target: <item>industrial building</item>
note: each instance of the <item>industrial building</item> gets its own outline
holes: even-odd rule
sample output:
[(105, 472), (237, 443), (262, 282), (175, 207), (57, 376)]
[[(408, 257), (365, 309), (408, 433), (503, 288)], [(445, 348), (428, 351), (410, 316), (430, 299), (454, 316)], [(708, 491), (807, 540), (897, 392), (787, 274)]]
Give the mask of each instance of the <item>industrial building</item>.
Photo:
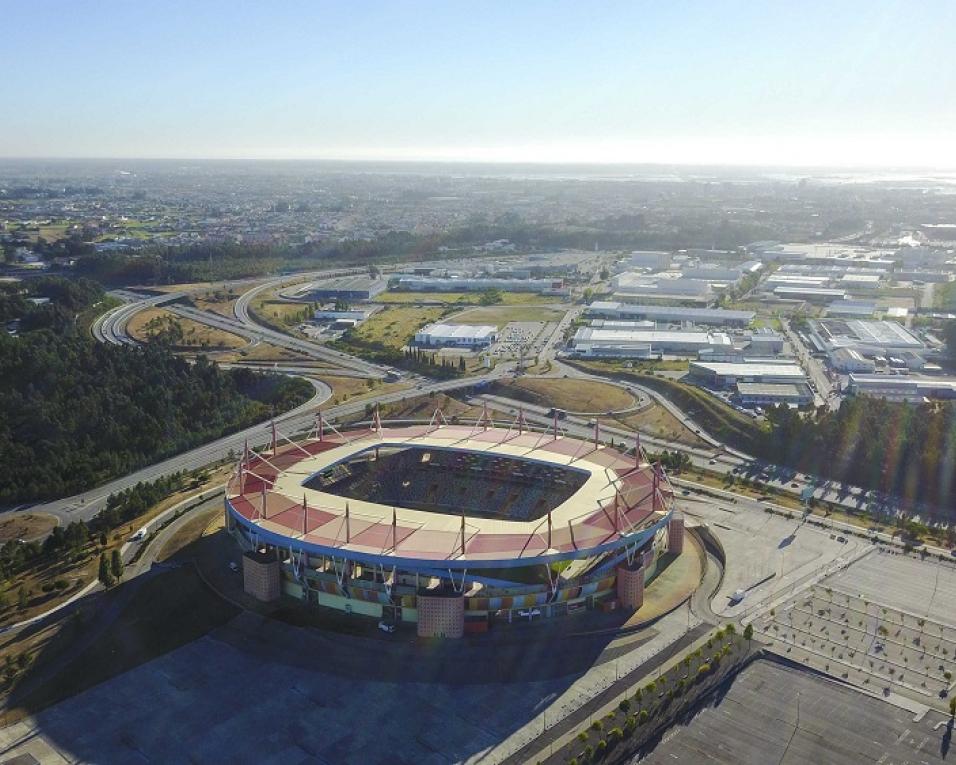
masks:
[(624, 263), (625, 267), (631, 269), (645, 269), (657, 271), (667, 269), (670, 265), (672, 257), (669, 252), (659, 251), (632, 251)]
[(415, 344), (423, 346), (438, 347), (464, 347), (472, 349), (488, 346), (495, 342), (497, 338), (497, 327), (492, 325), (459, 325), (435, 323), (426, 326), (417, 331), (414, 338)]
[(800, 366), (794, 363), (728, 363), (691, 361), (689, 367), (689, 377), (692, 381), (716, 388), (734, 388), (739, 382), (803, 385), (807, 382), (806, 375)]
[(608, 301), (595, 301), (586, 309), (586, 315), (595, 318), (622, 320), (644, 320), (660, 323), (688, 323), (717, 326), (730, 326), (745, 327), (752, 323), (755, 317), (755, 312), (746, 311), (660, 305), (647, 305)]
[(576, 333), (572, 341), (573, 352), (577, 355), (591, 357), (652, 358), (665, 354), (692, 355), (705, 348), (732, 348), (731, 338), (724, 333), (713, 333), (694, 331), (611, 329), (592, 327), (581, 327)]
[(799, 300), (814, 303), (826, 303), (847, 299), (847, 292), (842, 289), (815, 287), (777, 286), (773, 291), (774, 297), (784, 300)]
[(925, 344), (897, 321), (869, 321), (853, 319), (822, 319), (809, 321), (809, 336), (811, 343), (818, 352), (829, 353), (838, 348), (852, 348), (867, 356), (883, 355), (894, 350), (908, 350), (919, 351), (925, 348)]
[(283, 295), (290, 298), (311, 302), (319, 302), (335, 300), (360, 301), (369, 301), (387, 288), (387, 281), (383, 279), (372, 278), (368, 276), (352, 275), (327, 280), (319, 281), (285, 291)]
[(394, 283), (397, 290), (424, 292), (482, 292), (490, 290), (498, 290), (506, 292), (531, 292), (565, 297), (570, 294), (570, 288), (566, 286), (562, 279), (544, 279), (505, 277), (437, 277), (408, 275), (399, 277)]
[(784, 339), (783, 335), (769, 328), (764, 327), (753, 331), (744, 332), (745, 339), (749, 342), (748, 347), (749, 352), (756, 355), (772, 356), (782, 352), (784, 345)]
[(762, 383), (740, 382), (736, 385), (736, 399), (742, 406), (749, 407), (764, 406), (778, 404), (786, 404), (792, 406), (805, 406), (813, 403), (813, 394), (807, 385), (783, 383)]
[(647, 274), (632, 272), (625, 272), (611, 279), (614, 295), (648, 298), (665, 298), (685, 300), (707, 301), (713, 297), (713, 290), (709, 282), (683, 278), (676, 272), (667, 272), (660, 274)]
[(850, 374), (847, 392), (858, 395), (865, 395), (895, 401), (921, 401), (925, 399), (956, 399), (956, 380), (881, 374), (877, 375), (864, 375)]
[(827, 306), (826, 311), (828, 317), (861, 318), (868, 319), (872, 317), (876, 311), (877, 306), (875, 301), (854, 300), (848, 299), (835, 301)]
[(862, 373), (873, 372), (875, 369), (875, 361), (865, 357), (858, 351), (852, 348), (847, 348), (843, 347), (834, 350), (827, 355), (831, 366), (837, 371), (847, 373)]

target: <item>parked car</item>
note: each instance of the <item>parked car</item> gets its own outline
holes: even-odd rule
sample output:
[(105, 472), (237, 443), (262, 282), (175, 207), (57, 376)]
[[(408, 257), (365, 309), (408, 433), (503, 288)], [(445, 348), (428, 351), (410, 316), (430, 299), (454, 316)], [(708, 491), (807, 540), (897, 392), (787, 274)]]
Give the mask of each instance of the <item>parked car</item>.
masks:
[(384, 621), (380, 621), (378, 624), (378, 628), (382, 631), (390, 634), (395, 632), (395, 625), (391, 623)]
[(234, 561), (230, 561), (228, 565), (230, 570), (235, 573), (239, 573), (240, 570), (238, 564)]

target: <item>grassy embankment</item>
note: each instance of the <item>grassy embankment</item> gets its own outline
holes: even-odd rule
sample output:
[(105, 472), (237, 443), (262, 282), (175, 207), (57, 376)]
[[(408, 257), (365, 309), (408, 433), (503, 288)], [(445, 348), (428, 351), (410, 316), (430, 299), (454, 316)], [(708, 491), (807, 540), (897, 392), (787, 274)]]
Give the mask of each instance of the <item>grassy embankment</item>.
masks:
[(614, 363), (573, 361), (568, 363), (590, 373), (609, 376), (633, 382), (651, 389), (668, 399), (711, 435), (734, 448), (755, 455), (760, 455), (765, 431), (760, 424), (695, 386), (682, 382), (648, 374), (620, 369), (619, 365)]
[(127, 325), (127, 330), (130, 335), (141, 342), (148, 342), (163, 334), (170, 335), (175, 332), (176, 337), (172, 346), (174, 350), (182, 352), (191, 352), (217, 350), (235, 350), (247, 345), (247, 341), (238, 335), (190, 319), (177, 316), (162, 308), (149, 308), (135, 314)]
[[(595, 414), (628, 409), (636, 405), (636, 400), (631, 394), (614, 385), (560, 378), (542, 378), (524, 377), (513, 382), (495, 385), (494, 393), (541, 406), (554, 407), (568, 411)], [(693, 446), (704, 446), (705, 442), (681, 424), (679, 420), (658, 403), (653, 403), (639, 411), (615, 414), (605, 418), (605, 422), (616, 423), (652, 436)]]

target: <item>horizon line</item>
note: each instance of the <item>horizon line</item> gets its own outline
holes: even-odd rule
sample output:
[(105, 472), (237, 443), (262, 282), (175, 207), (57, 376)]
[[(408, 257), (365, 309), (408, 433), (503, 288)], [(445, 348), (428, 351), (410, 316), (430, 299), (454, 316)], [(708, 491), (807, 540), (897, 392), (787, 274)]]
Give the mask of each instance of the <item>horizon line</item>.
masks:
[(0, 162), (104, 161), (119, 162), (125, 161), (170, 162), (279, 162), (283, 163), (314, 162), (365, 164), (391, 164), (404, 165), (427, 164), (438, 165), (564, 167), (625, 168), (683, 168), (809, 170), (923, 171), (933, 173), (956, 173), (956, 165), (930, 165), (913, 163), (877, 164), (862, 163), (834, 164), (819, 164), (745, 161), (729, 162), (713, 162), (574, 160), (561, 161), (529, 159), (525, 160), (470, 158), (349, 157), (285, 156), (211, 156), (65, 155), (0, 155)]

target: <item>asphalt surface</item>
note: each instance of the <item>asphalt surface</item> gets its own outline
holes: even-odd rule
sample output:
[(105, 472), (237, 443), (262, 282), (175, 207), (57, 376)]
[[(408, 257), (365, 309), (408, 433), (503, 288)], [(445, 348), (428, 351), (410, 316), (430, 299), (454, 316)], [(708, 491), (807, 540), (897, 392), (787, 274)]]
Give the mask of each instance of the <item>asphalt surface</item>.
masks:
[(825, 763), (832, 765), (858, 765), (862, 763), (940, 763), (953, 761), (949, 751), (952, 734), (945, 725), (933, 729), (943, 718), (933, 713), (914, 723), (913, 714), (810, 673), (790, 669), (766, 660), (758, 660), (740, 673), (725, 694), (686, 723), (667, 730), (660, 744), (642, 759), (636, 757), (631, 763), (708, 763), (742, 765)]

